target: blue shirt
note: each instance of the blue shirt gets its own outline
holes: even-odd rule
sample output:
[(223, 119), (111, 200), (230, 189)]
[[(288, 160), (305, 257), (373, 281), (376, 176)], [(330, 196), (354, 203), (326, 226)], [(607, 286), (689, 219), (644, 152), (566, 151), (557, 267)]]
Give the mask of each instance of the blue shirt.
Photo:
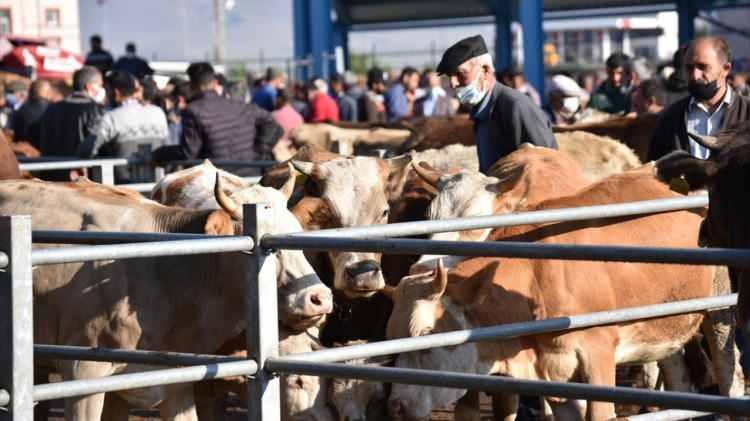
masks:
[(274, 110), (276, 99), (277, 93), (275, 88), (269, 84), (265, 84), (257, 89), (253, 95), (252, 102), (262, 108), (270, 112)]
[(489, 105), (491, 94), (489, 89), (484, 98), (471, 112), (471, 117), (474, 122), (474, 131), (480, 169), (482, 173), (486, 174), (489, 169), (502, 154), (501, 148), (489, 139), (489, 127), (488, 123), (491, 109)]
[(385, 94), (385, 104), (387, 119), (390, 121), (394, 121), (404, 116), (408, 113), (408, 101), (405, 92), (405, 87), (400, 83), (396, 83), (387, 90)]
[[(712, 113), (701, 103), (696, 101), (692, 96), (685, 114), (686, 126), (687, 131), (703, 135), (713, 136), (720, 130), (723, 117), (726, 109), (730, 106), (732, 98), (732, 89), (728, 88), (722, 101)], [(689, 153), (693, 156), (702, 159), (708, 159), (710, 154), (709, 150), (696, 142), (691, 138), (688, 143)]]

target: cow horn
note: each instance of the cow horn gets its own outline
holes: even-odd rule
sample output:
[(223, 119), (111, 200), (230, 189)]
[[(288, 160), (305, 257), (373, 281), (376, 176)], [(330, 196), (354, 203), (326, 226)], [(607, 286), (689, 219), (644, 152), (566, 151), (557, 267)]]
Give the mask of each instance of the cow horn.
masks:
[(718, 138), (714, 136), (707, 136), (701, 135), (691, 131), (687, 131), (688, 136), (701, 145), (705, 147), (710, 150), (714, 151), (718, 149)]
[(447, 287), (448, 279), (447, 271), (443, 264), (442, 258), (439, 258), (437, 264), (437, 268), (435, 271), (435, 277), (432, 284), (434, 293), (439, 296), (443, 295)]
[(436, 188), (441, 176), (441, 174), (424, 161), (422, 161), (416, 164), (413, 164), (413, 167), (418, 175), (426, 182)]
[(240, 206), (223, 191), (221, 184), (221, 178), (219, 173), (217, 171), (216, 175), (216, 179), (214, 189), (215, 198), (217, 202), (221, 207), (224, 210), (234, 219), (238, 221), (243, 221), (243, 216), (242, 207)]

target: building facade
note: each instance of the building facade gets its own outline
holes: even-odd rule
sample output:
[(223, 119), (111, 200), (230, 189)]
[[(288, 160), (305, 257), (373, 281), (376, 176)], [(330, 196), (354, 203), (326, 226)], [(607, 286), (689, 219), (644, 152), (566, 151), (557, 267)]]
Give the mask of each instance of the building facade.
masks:
[(48, 45), (60, 47), (74, 53), (81, 54), (81, 49), (78, 0), (0, 0), (0, 35), (9, 35), (41, 39), (47, 41)]

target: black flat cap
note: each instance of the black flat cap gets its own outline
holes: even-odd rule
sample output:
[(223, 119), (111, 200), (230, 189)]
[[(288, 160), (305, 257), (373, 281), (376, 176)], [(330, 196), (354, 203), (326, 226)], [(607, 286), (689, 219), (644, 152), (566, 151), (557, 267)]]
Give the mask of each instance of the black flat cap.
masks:
[(438, 74), (447, 74), (456, 72), (458, 66), (470, 59), (488, 53), (484, 38), (480, 35), (475, 35), (461, 40), (446, 50), (437, 68)]

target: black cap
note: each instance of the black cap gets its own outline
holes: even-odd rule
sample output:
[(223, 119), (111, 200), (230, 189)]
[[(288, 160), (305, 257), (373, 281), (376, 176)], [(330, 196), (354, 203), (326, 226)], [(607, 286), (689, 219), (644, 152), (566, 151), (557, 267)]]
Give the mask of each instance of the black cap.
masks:
[(437, 68), (438, 74), (445, 74), (454, 73), (461, 64), (472, 58), (489, 53), (482, 35), (475, 35), (461, 40), (446, 50)]

